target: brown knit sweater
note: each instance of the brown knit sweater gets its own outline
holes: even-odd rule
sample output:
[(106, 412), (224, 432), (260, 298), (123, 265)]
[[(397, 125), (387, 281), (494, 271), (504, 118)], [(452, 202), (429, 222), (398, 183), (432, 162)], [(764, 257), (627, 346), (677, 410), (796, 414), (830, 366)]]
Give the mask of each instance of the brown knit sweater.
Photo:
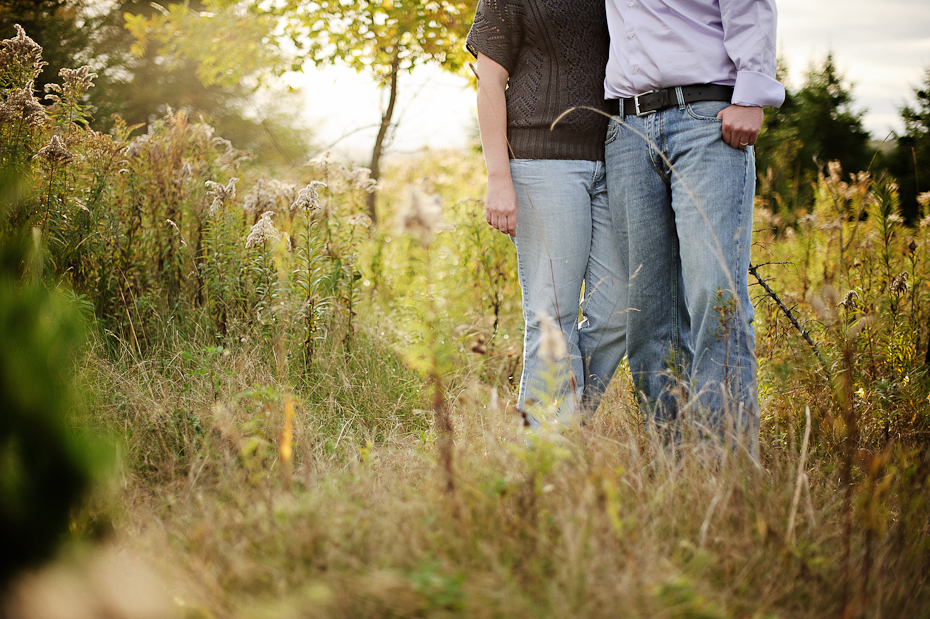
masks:
[(544, 159), (603, 160), (607, 117), (588, 110), (575, 110), (567, 115), (550, 131), (550, 126), (562, 113), (573, 107), (586, 106), (604, 110), (604, 79), (609, 43), (604, 0), (479, 0), (474, 23), (467, 38), (466, 47), (475, 57), (480, 52), (504, 67), (510, 73), (506, 92), (508, 139), (512, 149), (511, 158)]

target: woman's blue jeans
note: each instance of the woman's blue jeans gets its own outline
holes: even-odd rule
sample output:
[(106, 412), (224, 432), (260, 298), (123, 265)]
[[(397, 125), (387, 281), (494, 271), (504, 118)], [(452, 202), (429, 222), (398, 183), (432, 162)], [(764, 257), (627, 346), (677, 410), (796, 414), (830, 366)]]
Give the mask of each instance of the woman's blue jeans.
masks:
[(721, 121), (715, 115), (729, 104), (722, 102), (701, 102), (669, 108), (646, 116), (614, 117), (610, 122), (606, 147), (607, 176), (612, 214), (620, 234), (628, 245), (629, 276), (628, 356), (635, 385), (648, 420), (664, 425), (685, 415), (720, 437), (734, 430), (753, 452), (759, 429), (753, 306), (748, 293), (748, 283), (755, 176), (753, 149), (735, 150), (721, 138)]
[[(525, 323), (523, 368), (517, 405), (533, 426), (550, 409), (560, 421), (582, 411), (593, 412), (626, 351), (626, 268), (623, 258), (625, 254), (611, 220), (607, 196), (604, 163), (591, 160), (511, 160), (511, 172), (517, 196), (518, 218), (515, 240)], [(555, 363), (540, 357), (541, 317), (549, 315), (561, 329), (568, 355)]]

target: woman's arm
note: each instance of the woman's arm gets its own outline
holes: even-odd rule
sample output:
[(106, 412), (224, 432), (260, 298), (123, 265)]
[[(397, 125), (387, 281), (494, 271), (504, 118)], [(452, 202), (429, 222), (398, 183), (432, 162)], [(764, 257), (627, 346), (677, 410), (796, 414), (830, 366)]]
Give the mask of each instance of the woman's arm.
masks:
[(477, 105), (480, 134), (488, 176), (488, 186), (486, 198), (486, 221), (492, 226), (502, 232), (512, 236), (516, 234), (517, 218), (516, 197), (510, 170), (509, 148), (507, 140), (507, 125), (505, 91), (509, 75), (505, 68), (480, 52), (477, 59), (478, 93)]

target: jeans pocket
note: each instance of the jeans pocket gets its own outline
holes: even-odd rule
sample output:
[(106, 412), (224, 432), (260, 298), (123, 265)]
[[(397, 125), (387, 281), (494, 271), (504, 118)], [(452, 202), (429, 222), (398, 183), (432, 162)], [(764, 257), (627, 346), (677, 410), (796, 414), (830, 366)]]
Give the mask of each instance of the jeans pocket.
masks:
[(619, 133), (620, 127), (623, 121), (618, 117), (612, 117), (609, 122), (606, 136), (605, 141), (605, 145), (612, 143), (617, 137)]
[(727, 101), (703, 101), (686, 104), (686, 108), (688, 115), (697, 120), (718, 122), (722, 122), (721, 118), (717, 118), (718, 113), (730, 105)]

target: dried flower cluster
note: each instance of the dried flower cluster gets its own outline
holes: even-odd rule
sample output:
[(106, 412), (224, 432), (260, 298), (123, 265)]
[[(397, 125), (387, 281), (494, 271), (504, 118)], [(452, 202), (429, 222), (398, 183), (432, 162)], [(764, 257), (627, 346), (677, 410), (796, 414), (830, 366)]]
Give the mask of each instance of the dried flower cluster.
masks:
[(291, 211), (313, 212), (320, 209), (322, 205), (319, 195), (319, 189), (328, 187), (325, 183), (318, 181), (313, 181), (298, 192), (296, 200), (291, 205)]
[(213, 196), (213, 201), (207, 213), (207, 217), (211, 217), (224, 206), (235, 198), (235, 186), (240, 178), (232, 177), (225, 186), (223, 184), (213, 181), (206, 181), (205, 185), (208, 189), (207, 196)]
[(128, 157), (132, 159), (138, 158), (147, 151), (150, 144), (152, 135), (149, 133), (134, 138), (124, 149), (124, 154)]
[(274, 226), (271, 221), (274, 215), (274, 211), (266, 211), (261, 216), (257, 223), (253, 225), (247, 238), (245, 246), (247, 249), (258, 245), (262, 245), (269, 241), (276, 241), (280, 239), (286, 239), (289, 250), (290, 248), (290, 238), (284, 233), (279, 232)]
[(409, 193), (409, 199), (406, 207), (400, 215), (399, 224), (402, 232), (416, 239), (424, 246), (429, 246), (442, 223), (442, 209), (438, 196), (426, 196), (417, 187), (411, 187)]
[(930, 208), (930, 191), (929, 191), (918, 194), (917, 199), (919, 205), (924, 208)]
[(908, 288), (907, 280), (908, 278), (908, 273), (904, 271), (894, 278), (889, 285), (889, 291), (893, 294), (899, 295), (907, 292)]
[(364, 213), (360, 213), (352, 216), (347, 220), (347, 223), (354, 226), (362, 226), (366, 228), (370, 228), (373, 223), (370, 216)]
[(295, 184), (276, 180), (267, 181), (260, 178), (245, 197), (243, 207), (246, 212), (254, 217), (260, 213), (268, 211), (280, 211), (291, 205), (297, 200), (298, 194)]
[(57, 135), (53, 135), (49, 143), (37, 152), (36, 157), (44, 160), (49, 167), (54, 167), (66, 164), (72, 161), (76, 156), (66, 149)]
[(47, 84), (45, 87), (47, 93), (44, 99), (60, 104), (63, 96), (74, 99), (81, 97), (85, 92), (94, 85), (93, 81), (99, 74), (92, 72), (91, 67), (87, 66), (83, 66), (77, 69), (62, 68), (59, 72), (59, 75), (62, 79), (63, 87), (53, 83)]
[(44, 107), (33, 95), (33, 85), (31, 81), (24, 88), (11, 90), (6, 99), (0, 106), (0, 123), (13, 123), (18, 122), (29, 128), (42, 127), (47, 121), (48, 117)]
[(27, 36), (24, 30), (19, 24), (14, 24), (18, 36), (4, 40), (0, 44), (0, 73), (4, 82), (4, 86), (13, 87), (31, 82), (37, 77), (48, 63), (42, 60), (42, 48), (34, 40)]
[(837, 304), (847, 310), (853, 310), (857, 308), (858, 304), (857, 300), (859, 295), (856, 291), (850, 290), (845, 294), (843, 300)]
[(378, 188), (378, 182), (370, 178), (371, 171), (367, 168), (360, 167), (347, 172), (346, 177), (346, 181), (351, 189), (363, 192), (369, 194), (374, 193)]

